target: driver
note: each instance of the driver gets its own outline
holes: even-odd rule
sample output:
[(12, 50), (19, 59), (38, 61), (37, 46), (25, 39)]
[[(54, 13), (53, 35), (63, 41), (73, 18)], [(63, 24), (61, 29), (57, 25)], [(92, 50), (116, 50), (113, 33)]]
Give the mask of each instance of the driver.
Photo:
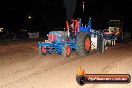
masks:
[(75, 21), (71, 20), (69, 30), (71, 39), (72, 38), (74, 37), (74, 22)]

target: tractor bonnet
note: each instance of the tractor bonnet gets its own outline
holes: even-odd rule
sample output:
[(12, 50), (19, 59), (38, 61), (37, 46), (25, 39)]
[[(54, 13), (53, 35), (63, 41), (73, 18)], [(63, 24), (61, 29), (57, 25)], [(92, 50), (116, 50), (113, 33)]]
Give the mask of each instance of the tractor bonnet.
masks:
[(50, 33), (49, 31), (48, 40), (51, 42), (55, 41), (59, 42), (64, 41), (62, 40), (66, 39), (67, 33), (63, 31), (51, 31)]

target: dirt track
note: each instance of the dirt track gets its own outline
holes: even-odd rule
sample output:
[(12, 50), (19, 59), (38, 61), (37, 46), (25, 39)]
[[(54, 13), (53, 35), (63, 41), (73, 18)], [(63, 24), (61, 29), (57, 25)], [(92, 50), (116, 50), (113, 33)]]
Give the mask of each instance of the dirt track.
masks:
[(75, 78), (77, 71), (78, 66), (82, 65), (82, 66), (86, 71), (86, 72), (91, 74), (94, 73), (98, 73), (105, 74), (109, 73), (118, 74), (124, 74), (126, 73), (132, 75), (132, 42), (129, 43), (125, 45), (126, 44), (117, 44), (117, 45), (113, 47), (109, 47), (104, 54), (98, 53), (93, 53), (92, 55), (84, 57), (79, 57), (73, 53), (71, 57), (66, 59), (65, 59), (60, 55), (55, 54), (51, 55), (43, 56), (40, 55), (36, 52), (34, 47), (35, 43), (33, 42), (29, 42), (25, 43), (21, 42), (21, 43), (8, 44), (8, 46), (4, 45), (0, 45), (0, 88), (132, 88), (132, 83), (126, 84), (87, 84), (83, 86), (79, 86), (76, 82)]

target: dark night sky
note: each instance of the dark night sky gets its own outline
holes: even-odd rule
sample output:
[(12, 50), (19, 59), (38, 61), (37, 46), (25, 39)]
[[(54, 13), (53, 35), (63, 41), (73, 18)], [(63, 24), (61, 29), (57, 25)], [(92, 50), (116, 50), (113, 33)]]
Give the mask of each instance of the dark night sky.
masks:
[[(66, 19), (66, 14), (64, 6), (63, 0), (16, 0), (18, 1), (14, 0), (3, 0), (5, 1), (1, 1), (0, 12), (1, 10), (0, 19), (0, 26), (3, 26), (8, 28), (11, 29), (22, 27), (23, 27), (24, 23), (29, 19), (26, 19), (26, 16), (31, 15), (32, 17), (31, 23), (32, 25), (33, 30), (37, 29), (40, 30), (46, 30), (46, 28), (61, 27), (63, 27)], [(75, 13), (74, 16), (75, 18), (84, 16), (85, 18), (92, 17), (94, 20), (94, 25), (96, 25), (98, 27), (103, 27), (104, 22), (110, 19), (123, 19), (125, 23), (125, 27), (131, 29), (132, 27), (131, 25), (132, 21), (132, 12), (131, 14), (132, 8), (132, 4), (131, 0), (77, 0)], [(85, 15), (82, 15), (82, 1), (85, 1)]]

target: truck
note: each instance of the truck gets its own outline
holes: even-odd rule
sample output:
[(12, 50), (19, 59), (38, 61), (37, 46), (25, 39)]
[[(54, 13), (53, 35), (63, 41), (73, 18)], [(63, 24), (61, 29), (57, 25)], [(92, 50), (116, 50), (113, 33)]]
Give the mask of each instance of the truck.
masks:
[[(104, 33), (111, 34), (113, 34), (115, 37), (116, 42), (127, 42), (130, 38), (130, 33), (124, 29), (123, 24), (123, 20), (115, 19), (113, 20), (109, 20), (108, 25), (108, 29), (107, 30), (106, 29)], [(106, 32), (106, 31), (107, 31), (107, 32)]]

